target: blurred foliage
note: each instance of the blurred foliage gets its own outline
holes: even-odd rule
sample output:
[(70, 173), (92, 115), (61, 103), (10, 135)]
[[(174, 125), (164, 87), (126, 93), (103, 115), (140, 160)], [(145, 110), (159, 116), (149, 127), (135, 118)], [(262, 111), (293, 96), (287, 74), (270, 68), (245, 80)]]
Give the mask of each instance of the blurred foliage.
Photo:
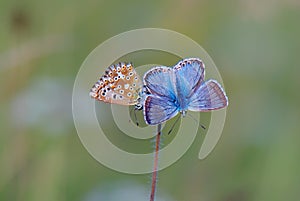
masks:
[[(277, 0), (259, 0), (199, 1), (194, 0), (180, 1), (68, 1), (38, 1), (34, 0), (16, 1), (3, 0), (0, 4), (0, 111), (0, 200), (44, 201), (63, 200), (85, 200), (83, 201), (118, 199), (114, 194), (120, 193), (125, 198), (137, 194), (136, 199), (141, 200), (139, 191), (147, 191), (150, 186), (148, 176), (122, 174), (104, 167), (91, 157), (80, 142), (72, 122), (71, 105), (72, 86), (77, 72), (86, 56), (100, 43), (117, 34), (137, 28), (154, 27), (170, 29), (189, 36), (204, 47), (216, 63), (222, 75), (230, 102), (225, 128), (221, 139), (211, 155), (202, 162), (196, 158), (203, 139), (202, 130), (187, 153), (175, 164), (159, 173), (158, 195), (167, 200), (197, 201), (202, 200), (231, 201), (265, 201), (300, 200), (300, 176), (298, 172), (300, 168), (300, 125), (299, 61), (300, 45), (300, 2), (296, 0), (281, 1)], [(171, 63), (168, 58), (155, 54), (153, 63)], [(146, 53), (137, 55), (142, 60), (149, 61)], [(145, 143), (137, 144), (138, 150), (143, 150)], [(152, 149), (150, 145), (145, 147), (146, 152)], [(170, 140), (170, 136), (165, 136), (166, 143)], [(126, 140), (119, 140), (126, 147)]]

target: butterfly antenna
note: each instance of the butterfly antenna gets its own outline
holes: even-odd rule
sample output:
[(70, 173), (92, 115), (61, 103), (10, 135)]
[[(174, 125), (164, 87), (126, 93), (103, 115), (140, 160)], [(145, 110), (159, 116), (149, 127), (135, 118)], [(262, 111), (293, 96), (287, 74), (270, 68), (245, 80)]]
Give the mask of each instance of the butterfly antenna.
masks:
[(175, 122), (173, 124), (171, 128), (168, 133), (168, 135), (172, 132), (179, 119), (181, 118), (181, 115), (179, 115)]
[[(134, 112), (134, 119), (137, 126), (139, 126), (139, 125), (136, 114), (136, 108), (135, 107), (131, 109), (130, 112), (130, 116), (132, 116), (132, 112)], [(130, 119), (129, 121), (131, 121)]]
[(160, 146), (161, 128), (161, 124), (158, 124), (157, 129), (157, 133), (155, 145), (155, 149), (154, 162), (152, 175), (151, 192), (150, 197), (150, 201), (154, 201), (155, 197), (156, 187), (157, 182), (158, 166), (158, 157)]
[(200, 124), (201, 128), (205, 130), (207, 128), (203, 125), (196, 119), (190, 114), (187, 115), (192, 118), (197, 124)]
[(139, 126), (139, 123), (137, 118), (136, 111), (138, 109), (134, 108), (134, 116), (136, 123), (137, 126)]

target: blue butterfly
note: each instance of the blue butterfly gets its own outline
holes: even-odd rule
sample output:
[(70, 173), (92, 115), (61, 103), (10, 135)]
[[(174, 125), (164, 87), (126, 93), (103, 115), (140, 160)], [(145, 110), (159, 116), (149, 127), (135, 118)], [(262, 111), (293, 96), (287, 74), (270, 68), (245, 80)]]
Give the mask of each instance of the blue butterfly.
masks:
[(226, 107), (228, 104), (228, 99), (220, 84), (215, 80), (204, 81), (205, 71), (204, 63), (199, 58), (187, 58), (177, 63), (173, 68), (171, 67), (161, 66), (155, 67), (148, 71), (144, 76), (144, 86), (146, 89), (147, 93), (143, 99), (144, 118), (147, 124), (154, 125), (162, 123), (174, 117), (180, 112), (183, 117), (188, 110), (193, 111), (198, 111), (202, 112), (220, 109)]

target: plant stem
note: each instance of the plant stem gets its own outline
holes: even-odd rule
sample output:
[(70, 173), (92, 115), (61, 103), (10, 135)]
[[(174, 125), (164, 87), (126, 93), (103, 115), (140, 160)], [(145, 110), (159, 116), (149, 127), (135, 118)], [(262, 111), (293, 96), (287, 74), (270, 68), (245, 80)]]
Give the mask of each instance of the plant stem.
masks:
[(158, 157), (160, 146), (161, 127), (161, 124), (158, 124), (157, 129), (157, 133), (155, 145), (155, 151), (154, 162), (152, 176), (152, 181), (151, 190), (150, 201), (154, 201), (156, 189), (157, 178), (158, 168)]

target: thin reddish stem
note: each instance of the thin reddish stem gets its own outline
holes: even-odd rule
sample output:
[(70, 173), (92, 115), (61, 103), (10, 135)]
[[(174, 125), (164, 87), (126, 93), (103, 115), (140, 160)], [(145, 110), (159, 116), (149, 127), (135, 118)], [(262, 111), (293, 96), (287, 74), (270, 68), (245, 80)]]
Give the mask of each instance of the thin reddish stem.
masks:
[(154, 162), (152, 176), (152, 181), (151, 190), (150, 201), (154, 201), (156, 189), (157, 178), (158, 168), (158, 158), (160, 146), (161, 127), (161, 124), (158, 124), (157, 131), (157, 133), (155, 145), (155, 151)]

